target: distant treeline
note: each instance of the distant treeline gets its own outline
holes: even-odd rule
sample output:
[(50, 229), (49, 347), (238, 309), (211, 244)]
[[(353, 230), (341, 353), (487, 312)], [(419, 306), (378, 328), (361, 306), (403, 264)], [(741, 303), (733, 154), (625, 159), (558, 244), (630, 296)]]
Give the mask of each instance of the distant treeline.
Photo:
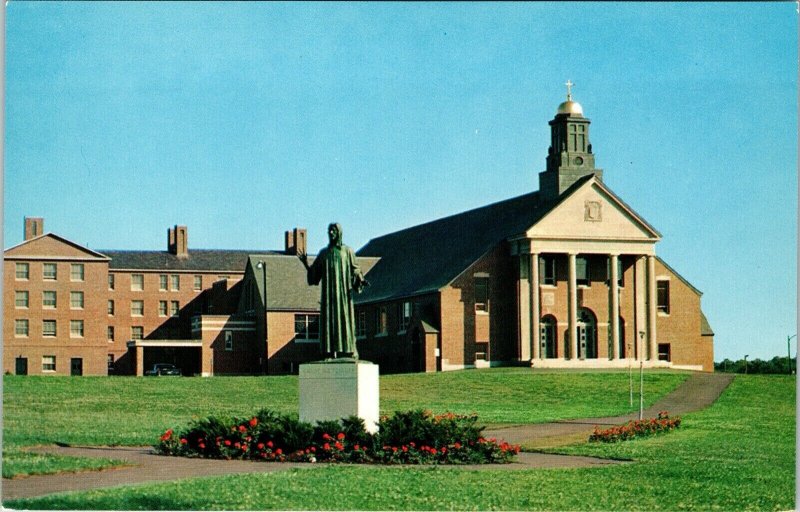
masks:
[(749, 360), (745, 363), (744, 359), (733, 361), (727, 358), (721, 362), (715, 362), (715, 371), (729, 373), (776, 374), (789, 374), (791, 369), (792, 374), (797, 372), (797, 364), (796, 357), (792, 358), (777, 356), (767, 361), (759, 359)]

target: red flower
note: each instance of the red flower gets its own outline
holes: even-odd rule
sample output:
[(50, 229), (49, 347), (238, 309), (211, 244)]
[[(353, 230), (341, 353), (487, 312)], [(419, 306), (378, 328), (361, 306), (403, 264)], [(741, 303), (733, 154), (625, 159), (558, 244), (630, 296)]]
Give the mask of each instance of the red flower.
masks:
[(273, 443), (272, 441), (268, 441), (267, 443), (267, 447), (271, 448), (273, 447)]
[(187, 444), (188, 441), (184, 438), (181, 438), (180, 440), (181, 444)]
[(332, 440), (332, 438), (329, 434), (325, 433), (324, 433), (322, 437), (325, 440)]
[(160, 439), (162, 442), (170, 439), (173, 433), (173, 431), (172, 429), (168, 429), (161, 437)]
[(240, 448), (240, 446), (241, 446), (239, 442), (236, 442), (234, 445), (235, 448)]
[(329, 443), (325, 443), (323, 446), (323, 449), (327, 451), (331, 450), (330, 449), (330, 445)]
[(239, 431), (241, 432), (245, 432), (246, 431), (246, 427), (244, 425), (240, 425), (239, 427)]
[(312, 446), (313, 447), (310, 447), (311, 452), (315, 453), (316, 451), (316, 447)]
[(408, 447), (405, 445), (402, 446), (402, 451), (404, 452), (408, 452)]
[(241, 447), (241, 448), (243, 451), (247, 451), (248, 450), (248, 446), (247, 444), (243, 444)]
[(340, 441), (344, 440), (345, 438), (345, 434), (341, 432), (337, 435), (337, 439)]
[(444, 454), (445, 454), (447, 450), (446, 447), (443, 446), (441, 449), (441, 453)]
[(395, 452), (399, 451), (398, 450), (398, 448), (396, 447), (392, 447), (392, 451)]
[(230, 440), (225, 440), (224, 443), (225, 446), (230, 446), (231, 444)]
[(282, 453), (282, 449), (278, 448), (279, 449), (275, 450), (275, 454), (277, 455), (281, 455)]
[(335, 446), (335, 448), (341, 451), (344, 450), (344, 445), (340, 442), (337, 441), (334, 446)]
[(355, 444), (357, 445), (353, 445), (355, 446), (353, 447), (355, 451), (359, 451), (360, 450), (360, 446), (359, 444)]
[(251, 427), (255, 427), (258, 423), (258, 419), (255, 417), (254, 417), (249, 421), (249, 424)]
[(462, 445), (459, 442), (455, 442), (453, 446), (456, 449), (460, 449)]
[(262, 443), (258, 443), (257, 445), (257, 449), (259, 450), (263, 450), (263, 449), (265, 445)]

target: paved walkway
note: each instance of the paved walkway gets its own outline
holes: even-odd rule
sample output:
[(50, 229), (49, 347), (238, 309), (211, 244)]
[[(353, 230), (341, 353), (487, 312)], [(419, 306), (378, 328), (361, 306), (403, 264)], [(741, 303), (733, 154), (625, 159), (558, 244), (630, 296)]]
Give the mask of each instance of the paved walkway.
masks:
[[(197, 477), (247, 473), (266, 473), (297, 468), (312, 468), (318, 465), (306, 463), (276, 463), (179, 458), (156, 455), (150, 447), (68, 447), (50, 446), (37, 449), (42, 452), (70, 456), (111, 458), (127, 461), (130, 466), (94, 471), (36, 476), (2, 480), (2, 500), (45, 495), (59, 492), (95, 489), (120, 485), (174, 480)], [(730, 375), (708, 374), (694, 374), (673, 392), (645, 411), (645, 417), (655, 416), (658, 411), (666, 410), (675, 415), (697, 410), (712, 404), (734, 377)], [(564, 421), (544, 424), (525, 425), (484, 432), (487, 436), (501, 438), (514, 444), (525, 443), (542, 438), (552, 441), (592, 431), (595, 425), (613, 425), (627, 422), (638, 414), (631, 414), (623, 416)], [(448, 468), (466, 470), (513, 470), (541, 468), (585, 467), (623, 463), (625, 462), (598, 458), (522, 452), (515, 463), (490, 465), (442, 466)]]

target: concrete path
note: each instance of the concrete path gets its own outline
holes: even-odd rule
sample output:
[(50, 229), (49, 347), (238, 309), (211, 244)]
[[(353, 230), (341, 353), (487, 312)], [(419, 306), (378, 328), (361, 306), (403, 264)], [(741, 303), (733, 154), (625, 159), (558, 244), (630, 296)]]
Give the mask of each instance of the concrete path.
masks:
[[(571, 442), (578, 434), (587, 436), (593, 431), (595, 426), (606, 427), (623, 424), (638, 418), (638, 407), (636, 412), (619, 416), (566, 420), (549, 423), (523, 425), (484, 431), (485, 437), (503, 439), (510, 443), (537, 446), (557, 445), (560, 438)], [(698, 373), (692, 375), (672, 392), (644, 411), (643, 417), (648, 418), (656, 417), (659, 411), (668, 411), (672, 417), (702, 409), (712, 404), (727, 387), (734, 378), (733, 374), (718, 374)]]
[[(313, 468), (319, 465), (306, 463), (277, 463), (199, 459), (159, 456), (149, 447), (65, 447), (52, 446), (35, 449), (40, 452), (70, 456), (111, 458), (127, 461), (131, 466), (95, 471), (36, 476), (2, 480), (2, 500), (46, 495), (59, 492), (95, 489), (121, 485), (176, 480), (185, 478), (248, 473), (266, 473), (297, 468)], [(732, 375), (694, 374), (673, 392), (645, 411), (645, 417), (652, 417), (663, 409), (675, 415), (698, 410), (711, 404), (732, 380)], [(597, 425), (613, 425), (625, 423), (639, 414), (631, 414), (623, 416), (574, 420), (543, 424), (528, 425), (485, 431), (486, 437), (496, 437), (514, 444), (526, 443), (538, 439), (552, 440), (589, 432)], [(448, 466), (441, 467), (464, 470), (515, 470), (541, 468), (587, 467), (623, 463), (625, 462), (598, 458), (523, 452), (519, 454), (517, 461), (511, 464)]]

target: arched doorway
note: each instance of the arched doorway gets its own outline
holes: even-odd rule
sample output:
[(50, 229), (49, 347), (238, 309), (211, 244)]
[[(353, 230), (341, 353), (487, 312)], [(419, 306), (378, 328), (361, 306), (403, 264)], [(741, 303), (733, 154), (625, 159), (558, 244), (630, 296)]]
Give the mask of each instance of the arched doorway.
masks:
[(551, 315), (547, 315), (541, 318), (540, 329), (541, 353), (542, 358), (551, 359), (556, 358), (557, 336), (557, 332), (556, 327), (557, 323), (555, 317)]
[(578, 354), (580, 359), (596, 359), (598, 354), (597, 335), (597, 322), (596, 317), (592, 311), (586, 308), (580, 308), (578, 311), (578, 320), (577, 324), (578, 338)]

